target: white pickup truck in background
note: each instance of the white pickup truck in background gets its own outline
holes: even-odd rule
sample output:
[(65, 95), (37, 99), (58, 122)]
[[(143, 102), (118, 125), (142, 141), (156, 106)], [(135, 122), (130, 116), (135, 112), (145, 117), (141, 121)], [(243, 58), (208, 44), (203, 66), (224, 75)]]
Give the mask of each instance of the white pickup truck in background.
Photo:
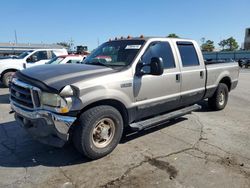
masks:
[(64, 55), (68, 55), (68, 53), (66, 49), (38, 49), (34, 50), (30, 50), (23, 53), (17, 57), (16, 58), (8, 59), (1, 59), (0, 62), (0, 79), (4, 86), (8, 87), (10, 79), (12, 78), (12, 76), (16, 71), (31, 67), (36, 65), (40, 65), (44, 64), (50, 60), (51, 59), (58, 56)]

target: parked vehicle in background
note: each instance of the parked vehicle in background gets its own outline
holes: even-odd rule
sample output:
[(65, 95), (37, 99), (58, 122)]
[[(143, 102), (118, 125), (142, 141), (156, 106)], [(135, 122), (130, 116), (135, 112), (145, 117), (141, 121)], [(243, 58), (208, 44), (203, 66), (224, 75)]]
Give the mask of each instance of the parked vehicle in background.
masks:
[(243, 59), (239, 59), (238, 62), (240, 67), (243, 68), (248, 68), (250, 65), (250, 59), (244, 58)]
[(54, 58), (47, 62), (45, 63), (48, 64), (73, 64), (80, 63), (87, 57), (84, 55), (79, 55), (69, 54), (71, 55), (66, 55), (54, 57)]
[(126, 127), (138, 131), (184, 115), (200, 108), (196, 103), (207, 98), (210, 107), (214, 110), (223, 110), (227, 104), (229, 92), (237, 86), (239, 73), (239, 67), (237, 62), (211, 64), (207, 65), (204, 63), (203, 56), (198, 44), (192, 40), (168, 38), (146, 38), (142, 37), (116, 40), (107, 42), (100, 46), (84, 60), (83, 64), (71, 64), (43, 66), (39, 66), (17, 72), (11, 83), (10, 91), (11, 95), (10, 102), (16, 121), (34, 137), (43, 143), (61, 147), (71, 138), (78, 151), (92, 159), (100, 158), (110, 153), (118, 144)]
[(51, 59), (57, 56), (63, 55), (67, 55), (68, 53), (66, 49), (37, 49), (35, 50), (30, 50), (25, 52), (21, 54), (17, 57), (15, 58), (4, 59), (0, 59), (0, 79), (4, 86), (8, 87), (10, 79), (11, 79), (13, 75), (16, 71), (31, 67), (33, 66), (45, 64), (47, 62)]
[(9, 55), (7, 56), (0, 56), (0, 59), (14, 59), (18, 57), (19, 56), (13, 55)]

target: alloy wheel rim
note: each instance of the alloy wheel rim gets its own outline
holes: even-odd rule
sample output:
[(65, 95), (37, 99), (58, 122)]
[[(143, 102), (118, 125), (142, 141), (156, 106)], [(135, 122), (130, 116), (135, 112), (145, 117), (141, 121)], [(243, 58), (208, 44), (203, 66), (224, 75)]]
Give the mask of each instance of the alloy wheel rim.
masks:
[(221, 91), (219, 98), (219, 104), (222, 106), (224, 104), (225, 98), (225, 94), (222, 92)]

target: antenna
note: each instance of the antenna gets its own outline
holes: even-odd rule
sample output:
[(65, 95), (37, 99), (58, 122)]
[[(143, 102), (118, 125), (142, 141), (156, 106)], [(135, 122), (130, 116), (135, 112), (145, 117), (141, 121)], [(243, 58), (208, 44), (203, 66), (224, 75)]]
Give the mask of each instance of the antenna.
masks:
[(16, 30), (14, 30), (15, 38), (15, 42), (17, 45), (18, 40), (17, 42), (17, 35)]

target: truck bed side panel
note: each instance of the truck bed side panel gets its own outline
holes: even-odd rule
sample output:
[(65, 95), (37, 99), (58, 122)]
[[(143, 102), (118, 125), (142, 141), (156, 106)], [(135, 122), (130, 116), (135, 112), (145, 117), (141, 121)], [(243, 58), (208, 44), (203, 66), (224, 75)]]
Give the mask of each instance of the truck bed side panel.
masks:
[(238, 63), (231, 62), (229, 63), (223, 63), (206, 65), (207, 73), (207, 82), (206, 86), (207, 92), (205, 96), (205, 98), (207, 98), (211, 97), (214, 93), (218, 85), (223, 78), (227, 77), (229, 78), (231, 82), (231, 86), (232, 86), (229, 90), (233, 89), (236, 87), (238, 80), (239, 72), (239, 68)]

